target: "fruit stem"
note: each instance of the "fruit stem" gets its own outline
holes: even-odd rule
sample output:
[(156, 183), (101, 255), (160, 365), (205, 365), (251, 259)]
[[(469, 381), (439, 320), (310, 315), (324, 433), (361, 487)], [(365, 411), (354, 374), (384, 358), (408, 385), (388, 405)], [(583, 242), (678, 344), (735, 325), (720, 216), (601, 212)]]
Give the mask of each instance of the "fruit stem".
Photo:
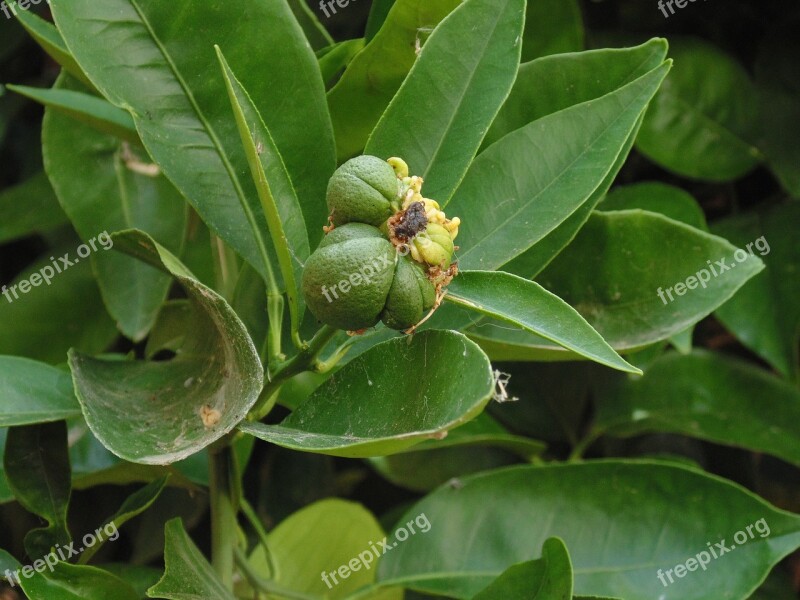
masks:
[(248, 415), (248, 421), (259, 421), (265, 417), (274, 405), (273, 398), (283, 384), (289, 379), (303, 372), (310, 370), (318, 356), (324, 349), (334, 336), (338, 334), (340, 330), (324, 325), (309, 342), (303, 344), (300, 352), (289, 360), (275, 364), (271, 371), (270, 379), (262, 391), (258, 400)]

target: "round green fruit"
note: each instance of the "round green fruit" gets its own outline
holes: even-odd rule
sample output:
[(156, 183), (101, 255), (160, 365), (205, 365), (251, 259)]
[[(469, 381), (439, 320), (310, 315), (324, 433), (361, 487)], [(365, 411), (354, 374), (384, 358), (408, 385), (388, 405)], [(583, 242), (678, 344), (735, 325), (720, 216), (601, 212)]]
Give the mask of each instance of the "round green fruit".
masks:
[(327, 193), (327, 203), (334, 225), (338, 226), (353, 222), (365, 223), (378, 227), (397, 211), (399, 206), (400, 181), (397, 177), (394, 169), (389, 163), (374, 156), (364, 155), (349, 160), (336, 170), (329, 182)]
[(401, 330), (407, 329), (418, 323), (435, 302), (435, 288), (426, 275), (424, 268), (407, 257), (400, 256), (393, 245), (374, 227), (360, 223), (351, 223), (336, 228), (326, 235), (319, 247), (306, 262), (302, 282), (302, 290), (309, 309), (318, 320), (336, 328), (353, 331), (372, 327), (382, 320), (390, 328)]
[(432, 308), (436, 299), (435, 287), (427, 277), (420, 265), (407, 257), (402, 257), (398, 262), (393, 281), (382, 313), (381, 319), (387, 327), (397, 330), (406, 330), (420, 322), (426, 312)]
[(333, 327), (346, 330), (358, 330), (374, 326), (379, 320), (394, 277), (396, 252), (392, 244), (382, 236), (376, 228), (363, 224), (355, 223), (336, 228), (325, 237), (319, 247), (307, 260), (302, 279), (302, 290), (309, 309), (317, 319)]

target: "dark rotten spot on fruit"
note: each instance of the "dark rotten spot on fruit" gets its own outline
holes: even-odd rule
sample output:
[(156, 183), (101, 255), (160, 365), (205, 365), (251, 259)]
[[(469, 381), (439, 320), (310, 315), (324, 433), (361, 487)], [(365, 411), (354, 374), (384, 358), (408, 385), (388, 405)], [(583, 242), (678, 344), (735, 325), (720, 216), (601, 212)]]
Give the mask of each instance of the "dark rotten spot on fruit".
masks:
[(402, 242), (406, 242), (414, 237), (419, 233), (426, 229), (428, 222), (425, 211), (424, 203), (420, 202), (414, 202), (409, 206), (407, 210), (399, 214), (397, 218), (397, 224), (392, 224), (393, 228), (394, 237)]

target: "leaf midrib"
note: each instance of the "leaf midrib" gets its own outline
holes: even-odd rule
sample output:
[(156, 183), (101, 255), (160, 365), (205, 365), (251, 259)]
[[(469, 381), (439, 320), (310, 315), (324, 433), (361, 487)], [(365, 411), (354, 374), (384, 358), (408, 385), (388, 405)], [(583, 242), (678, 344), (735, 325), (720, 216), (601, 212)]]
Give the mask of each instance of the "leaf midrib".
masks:
[[(501, 230), (509, 223), (515, 220), (521, 213), (529, 208), (533, 203), (558, 182), (560, 182), (579, 160), (583, 159), (586, 154), (597, 145), (597, 140), (605, 136), (610, 129), (626, 114), (628, 110), (645, 93), (640, 93), (608, 124), (590, 145), (589, 145), (553, 179), (543, 188), (490, 232), (486, 233), (481, 239), (461, 256), (462, 262), (472, 252), (483, 244), (494, 234)], [(591, 191), (582, 202), (578, 205), (566, 216), (565, 220), (582, 206), (591, 196)], [(559, 223), (547, 230), (538, 241), (557, 228)], [(613, 161), (604, 173), (604, 177), (609, 173), (613, 166)], [(525, 249), (535, 246), (536, 241)], [(514, 258), (526, 250), (517, 253)]]
[(265, 242), (256, 221), (234, 169), (223, 150), (222, 145), (215, 131), (200, 108), (189, 87), (184, 80), (166, 48), (156, 34), (148, 19), (143, 12), (137, 0), (128, 0), (137, 13), (144, 27), (161, 54), (172, 73), (185, 95), (196, 116), (203, 126), (228, 175), (257, 242), (262, 259), (269, 270), (270, 266)]

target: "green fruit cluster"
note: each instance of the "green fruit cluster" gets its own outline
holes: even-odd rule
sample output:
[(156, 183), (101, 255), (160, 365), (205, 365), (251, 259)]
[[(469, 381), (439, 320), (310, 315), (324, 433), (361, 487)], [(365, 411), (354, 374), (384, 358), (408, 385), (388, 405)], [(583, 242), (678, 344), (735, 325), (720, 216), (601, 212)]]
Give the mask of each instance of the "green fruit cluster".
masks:
[(372, 156), (360, 156), (345, 163), (334, 174), (329, 183), (327, 197), (331, 226), (326, 227), (327, 234), (306, 263), (302, 281), (302, 290), (309, 310), (319, 320), (333, 327), (353, 331), (369, 328), (381, 321), (392, 329), (407, 330), (417, 325), (436, 304), (438, 290), (446, 283), (454, 251), (453, 240), (459, 224), (446, 219), (436, 203), (420, 197), (421, 179), (408, 177), (407, 165), (400, 159), (383, 160)]

